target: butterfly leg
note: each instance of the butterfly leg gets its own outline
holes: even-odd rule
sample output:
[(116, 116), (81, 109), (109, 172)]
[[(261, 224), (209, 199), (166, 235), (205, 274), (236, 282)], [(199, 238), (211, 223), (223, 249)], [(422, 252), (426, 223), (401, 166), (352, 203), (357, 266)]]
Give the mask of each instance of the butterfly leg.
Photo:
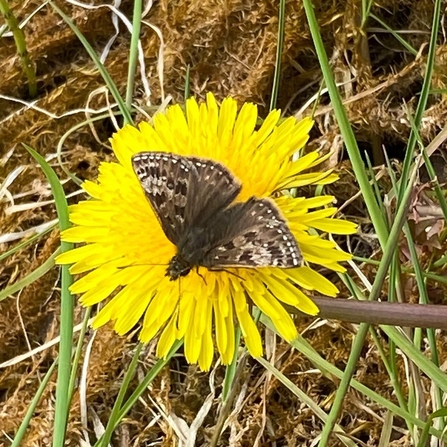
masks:
[(206, 286), (207, 284), (205, 277), (199, 272), (199, 266), (196, 266), (196, 271), (197, 275), (201, 277), (203, 280), (205, 284)]

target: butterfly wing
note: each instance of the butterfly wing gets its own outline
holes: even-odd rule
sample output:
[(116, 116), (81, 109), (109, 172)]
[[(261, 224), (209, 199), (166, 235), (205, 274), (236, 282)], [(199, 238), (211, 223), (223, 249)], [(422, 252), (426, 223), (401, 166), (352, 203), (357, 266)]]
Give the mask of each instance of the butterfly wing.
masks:
[(292, 268), (302, 265), (303, 259), (297, 241), (276, 206), (271, 200), (251, 198), (247, 202), (235, 204), (216, 217), (216, 221), (209, 223), (210, 231), (214, 231), (214, 247), (208, 251), (204, 257), (202, 265), (210, 269), (217, 269), (227, 267), (260, 267), (271, 266), (285, 268)]
[(168, 239), (177, 246), (191, 226), (204, 226), (209, 219), (221, 210), (229, 206), (241, 190), (241, 184), (226, 167), (217, 162), (196, 157), (183, 157), (175, 154), (160, 152), (143, 152), (135, 155), (132, 160), (134, 170), (138, 177), (146, 195)]
[(190, 190), (188, 196), (188, 205), (185, 209), (185, 220), (190, 226), (201, 227), (206, 227), (209, 220), (212, 220), (216, 214), (227, 208), (235, 199), (243, 187), (240, 182), (225, 166), (218, 162), (212, 160), (195, 157), (183, 157), (193, 165), (195, 174), (192, 180), (193, 186)]

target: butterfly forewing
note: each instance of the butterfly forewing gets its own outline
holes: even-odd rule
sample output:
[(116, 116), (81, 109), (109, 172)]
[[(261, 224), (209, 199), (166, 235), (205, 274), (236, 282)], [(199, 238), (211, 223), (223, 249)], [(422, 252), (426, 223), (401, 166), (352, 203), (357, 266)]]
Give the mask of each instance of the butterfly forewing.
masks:
[(238, 194), (241, 188), (240, 182), (220, 163), (196, 157), (184, 157), (169, 153), (159, 152), (145, 152), (135, 155), (132, 160), (133, 167), (161, 225), (167, 237), (177, 246), (190, 228), (197, 225), (204, 226), (209, 218), (228, 206)]
[(227, 267), (252, 267), (275, 266), (285, 268), (292, 268), (302, 265), (302, 255), (295, 238), (291, 232), (276, 206), (271, 200), (251, 198), (247, 202), (235, 204), (224, 212), (220, 219), (223, 224), (216, 222), (211, 222), (217, 232), (216, 245), (204, 256), (203, 265), (211, 269), (215, 269)]
[(161, 225), (163, 230), (170, 241), (177, 244), (185, 227), (185, 210), (187, 202), (187, 194), (191, 184), (190, 179), (191, 166), (189, 162), (173, 155), (155, 152), (148, 152), (135, 155), (132, 160), (134, 170), (138, 177), (145, 193)]

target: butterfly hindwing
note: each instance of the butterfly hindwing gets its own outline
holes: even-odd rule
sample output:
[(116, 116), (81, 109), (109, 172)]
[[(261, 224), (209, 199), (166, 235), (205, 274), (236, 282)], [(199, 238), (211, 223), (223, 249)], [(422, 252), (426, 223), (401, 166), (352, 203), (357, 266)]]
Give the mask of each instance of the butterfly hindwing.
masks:
[(132, 159), (133, 167), (158, 219), (168, 239), (177, 246), (187, 232), (192, 226), (205, 225), (209, 218), (225, 208), (235, 199), (241, 188), (240, 182), (220, 163), (195, 157), (184, 157), (170, 153), (158, 152), (143, 152), (135, 155)]
[(214, 247), (205, 254), (202, 265), (211, 269), (217, 269), (227, 267), (252, 267), (275, 266), (285, 268), (292, 268), (302, 265), (302, 255), (295, 238), (276, 206), (271, 200), (251, 198), (246, 202), (236, 204), (226, 210), (219, 218), (219, 222), (210, 222), (210, 227), (214, 228), (216, 234)]

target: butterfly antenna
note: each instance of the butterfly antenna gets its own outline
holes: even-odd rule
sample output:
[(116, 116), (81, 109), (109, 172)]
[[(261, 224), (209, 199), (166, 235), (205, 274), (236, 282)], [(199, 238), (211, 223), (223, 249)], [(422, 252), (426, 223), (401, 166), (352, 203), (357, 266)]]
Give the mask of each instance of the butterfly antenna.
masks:
[(170, 265), (166, 263), (160, 264), (154, 264), (144, 263), (142, 264), (133, 264), (125, 266), (119, 267), (117, 268), (120, 269), (124, 269), (129, 267), (140, 266), (166, 266)]

